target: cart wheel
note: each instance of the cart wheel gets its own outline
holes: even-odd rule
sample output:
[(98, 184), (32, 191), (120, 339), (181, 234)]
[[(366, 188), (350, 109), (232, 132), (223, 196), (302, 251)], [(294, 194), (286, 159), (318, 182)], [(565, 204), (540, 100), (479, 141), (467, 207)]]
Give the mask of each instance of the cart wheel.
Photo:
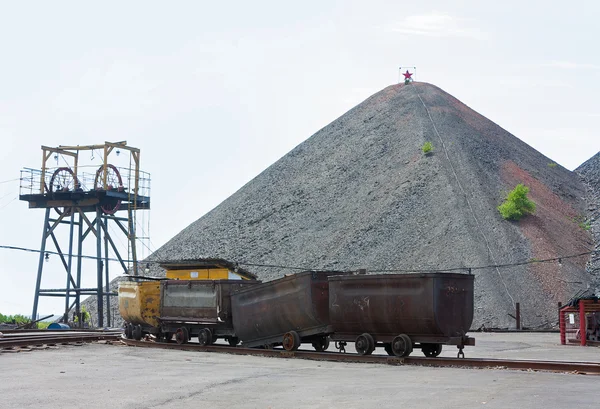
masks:
[(427, 357), (437, 357), (442, 351), (442, 344), (422, 344), (422, 350), (423, 354)]
[(410, 338), (407, 334), (402, 334), (395, 337), (391, 343), (391, 347), (392, 351), (396, 356), (403, 357), (409, 356), (412, 351), (412, 342)]
[(129, 323), (128, 322), (125, 326), (125, 336), (127, 339), (131, 339), (133, 338), (133, 334), (132, 325)]
[(365, 333), (359, 336), (358, 336), (355, 342), (355, 348), (360, 355), (370, 355), (375, 349), (375, 342), (372, 336), (367, 333)]
[(175, 335), (175, 339), (178, 345), (179, 344), (184, 344), (188, 342), (189, 340), (189, 333), (186, 327), (181, 327), (176, 330)]
[(198, 337), (198, 341), (200, 345), (205, 346), (211, 343), (212, 339), (212, 333), (209, 328), (205, 328), (200, 330)]
[(141, 325), (134, 325), (132, 331), (132, 335), (135, 340), (140, 341), (142, 338), (143, 334)]
[(323, 336), (312, 342), (312, 345), (314, 349), (318, 352), (322, 352), (328, 349), (330, 342), (329, 337), (325, 336)]
[(384, 348), (386, 352), (389, 356), (395, 356), (394, 351), (393, 353), (392, 347), (390, 343), (386, 343), (385, 345), (384, 343)]
[(285, 350), (290, 351), (294, 351), (298, 349), (301, 343), (301, 339), (297, 332), (293, 331), (291, 331), (284, 334), (283, 339), (283, 346)]
[(239, 338), (235, 337), (231, 337), (227, 339), (227, 340), (230, 346), (234, 347), (238, 345), (239, 343)]

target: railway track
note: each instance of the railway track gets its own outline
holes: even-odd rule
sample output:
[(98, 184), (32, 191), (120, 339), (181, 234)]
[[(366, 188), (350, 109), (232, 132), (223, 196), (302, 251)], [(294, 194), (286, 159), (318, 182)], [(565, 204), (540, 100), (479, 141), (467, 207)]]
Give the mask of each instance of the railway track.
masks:
[(395, 365), (410, 365), (440, 367), (457, 367), (522, 370), (546, 371), (566, 373), (589, 374), (600, 375), (600, 363), (586, 362), (523, 360), (494, 359), (480, 358), (456, 358), (438, 357), (434, 358), (418, 357), (392, 357), (380, 355), (360, 355), (350, 353), (346, 354), (334, 352), (320, 352), (299, 350), (295, 351), (288, 351), (276, 349), (259, 349), (213, 345), (203, 346), (192, 344), (161, 343), (126, 339), (121, 339), (127, 346), (202, 352), (214, 352), (238, 355), (248, 355), (284, 358), (295, 358), (324, 361), (380, 364)]
[(35, 332), (24, 331), (19, 332), (4, 333), (0, 340), (0, 349), (6, 349), (18, 347), (25, 347), (34, 346), (92, 342), (102, 340), (116, 340), (122, 337), (122, 331), (69, 331), (43, 332), (39, 331)]

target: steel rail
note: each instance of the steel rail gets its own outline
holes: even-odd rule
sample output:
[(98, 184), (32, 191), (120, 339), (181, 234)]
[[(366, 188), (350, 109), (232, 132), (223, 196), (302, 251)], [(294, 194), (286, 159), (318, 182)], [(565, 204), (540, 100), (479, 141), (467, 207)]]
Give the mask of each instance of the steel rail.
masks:
[(25, 338), (15, 339), (0, 339), (0, 349), (6, 348), (21, 347), (58, 344), (72, 343), (76, 342), (81, 343), (91, 342), (101, 340), (117, 340), (122, 338), (121, 333), (106, 333), (104, 334), (70, 334), (67, 336), (63, 335), (59, 335), (44, 337)]
[(21, 334), (5, 335), (0, 338), (0, 343), (10, 340), (45, 339), (48, 338), (62, 337), (66, 338), (70, 337), (85, 336), (108, 335), (113, 335), (117, 336), (122, 334), (122, 332), (105, 332), (101, 334), (77, 333), (71, 333), (63, 334), (59, 333), (39, 334)]
[(497, 369), (528, 370), (568, 373), (600, 374), (600, 363), (589, 362), (522, 360), (476, 358), (456, 358), (438, 357), (434, 358), (418, 357), (392, 357), (381, 355), (361, 355), (350, 353), (303, 351), (305, 350), (289, 351), (274, 349), (259, 349), (213, 345), (203, 346), (196, 344), (189, 344), (163, 343), (122, 339), (127, 346), (202, 352), (214, 352), (238, 355), (248, 355), (272, 357), (305, 359), (322, 361), (383, 364), (392, 365), (410, 365), (440, 367), (459, 367)]
[(63, 333), (84, 332), (85, 333), (99, 333), (114, 332), (123, 331), (119, 328), (106, 330), (102, 329), (92, 329), (86, 328), (78, 329), (80, 328), (58, 329), (0, 329), (0, 333), (3, 333), (5, 337), (8, 334), (43, 333), (47, 333), (51, 332), (54, 333), (58, 332)]

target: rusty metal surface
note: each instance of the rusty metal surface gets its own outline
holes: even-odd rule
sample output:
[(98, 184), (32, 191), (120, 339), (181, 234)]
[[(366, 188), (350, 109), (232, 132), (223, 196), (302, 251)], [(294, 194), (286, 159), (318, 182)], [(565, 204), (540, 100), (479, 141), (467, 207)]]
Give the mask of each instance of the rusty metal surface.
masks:
[(237, 335), (242, 341), (244, 346), (258, 346), (266, 344), (278, 344), (282, 342), (283, 336), (288, 331), (295, 331), (303, 338), (325, 334), (331, 331), (329, 326), (328, 277), (344, 273), (322, 272), (303, 272), (259, 285), (232, 295), (232, 302), (233, 322)]
[(596, 374), (600, 376), (600, 364), (595, 362), (546, 361), (536, 360), (520, 360), (473, 358), (452, 358), (438, 357), (434, 358), (416, 357), (390, 357), (379, 355), (365, 355), (336, 353), (332, 352), (296, 351), (287, 351), (279, 349), (259, 349), (210, 345), (212, 346), (201, 346), (192, 344), (180, 345), (172, 343), (158, 343), (129, 340), (122, 340), (126, 344), (133, 347), (141, 347), (206, 352), (226, 353), (231, 354), (305, 359), (323, 361), (364, 363), (394, 365), (415, 365), (420, 366), (477, 368), (548, 371), (554, 372)]
[(161, 282), (160, 287), (161, 294), (160, 319), (161, 323), (193, 323), (209, 325), (217, 325), (231, 329), (233, 326), (232, 321), (231, 294), (242, 289), (258, 285), (260, 281), (242, 280), (167, 280)]
[(398, 274), (335, 276), (329, 277), (329, 293), (330, 321), (337, 339), (346, 339), (351, 340), (363, 333), (368, 333), (374, 336), (378, 342), (390, 342), (392, 338), (400, 334), (407, 334), (416, 339), (436, 338), (440, 340), (453, 337), (462, 337), (469, 330), (473, 317), (473, 288), (474, 276), (462, 274), (444, 273), (431, 273), (427, 274)]

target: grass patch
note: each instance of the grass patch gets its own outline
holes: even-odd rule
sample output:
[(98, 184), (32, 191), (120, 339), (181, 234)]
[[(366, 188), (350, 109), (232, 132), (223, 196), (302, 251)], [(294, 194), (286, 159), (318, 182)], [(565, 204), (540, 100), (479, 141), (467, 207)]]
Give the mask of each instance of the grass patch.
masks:
[(588, 220), (583, 216), (578, 216), (574, 218), (574, 220), (578, 225), (580, 228), (586, 231), (590, 231), (591, 229), (591, 222)]
[(433, 146), (431, 142), (425, 142), (425, 143), (422, 148), (422, 150), (424, 154), (428, 154), (432, 152), (434, 147)]
[(509, 220), (519, 220), (526, 215), (535, 213), (536, 208), (536, 204), (528, 198), (529, 188), (523, 184), (519, 184), (510, 192), (509, 192), (504, 202), (497, 208), (504, 219)]

